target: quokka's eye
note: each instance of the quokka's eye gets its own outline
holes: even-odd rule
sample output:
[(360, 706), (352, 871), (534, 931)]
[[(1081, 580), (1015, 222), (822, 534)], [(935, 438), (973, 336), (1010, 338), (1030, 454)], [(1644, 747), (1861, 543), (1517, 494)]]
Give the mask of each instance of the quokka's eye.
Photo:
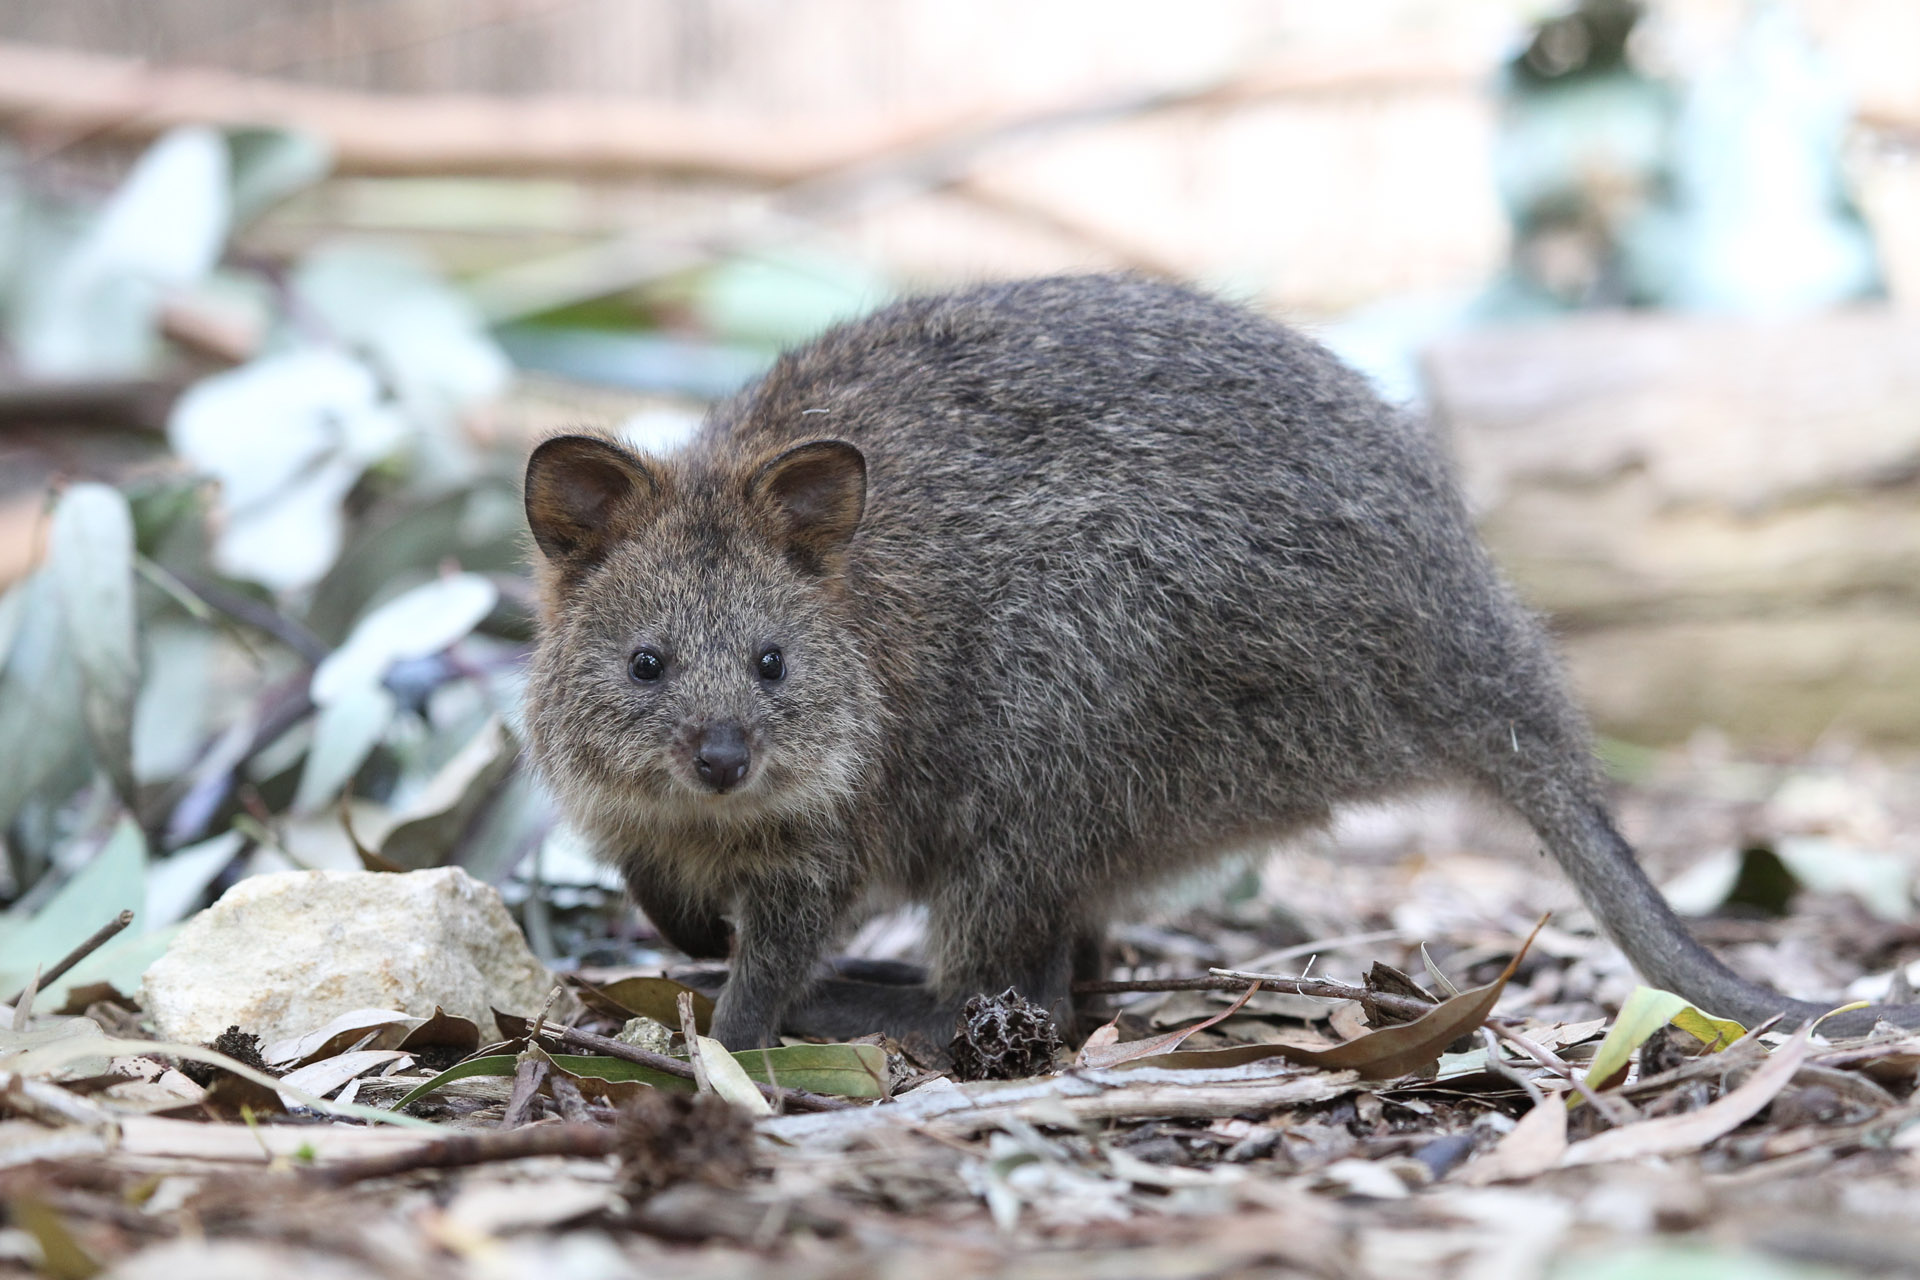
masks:
[(658, 651), (650, 647), (643, 647), (632, 655), (629, 664), (629, 677), (637, 682), (650, 682), (659, 680), (664, 674), (665, 660)]
[(770, 683), (779, 681), (784, 677), (786, 670), (781, 650), (776, 647), (770, 647), (761, 654), (757, 662), (758, 674), (762, 680)]

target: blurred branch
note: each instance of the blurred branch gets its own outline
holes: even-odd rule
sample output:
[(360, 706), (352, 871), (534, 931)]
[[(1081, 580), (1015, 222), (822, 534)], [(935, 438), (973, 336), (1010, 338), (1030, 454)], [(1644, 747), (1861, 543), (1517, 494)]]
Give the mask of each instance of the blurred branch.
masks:
[(31, 381), (0, 377), (0, 430), (17, 425), (89, 425), (147, 432), (163, 432), (172, 404), (183, 388), (180, 382), (161, 379), (126, 379)]
[(1472, 88), (1494, 66), (1495, 54), (1471, 45), (1374, 48), (1342, 58), (1270, 59), (1198, 85), (1130, 92), (1067, 104), (971, 104), (935, 111), (792, 119), (733, 115), (631, 99), (553, 95), (389, 94), (346, 91), (205, 68), (153, 67), (136, 60), (0, 41), (0, 125), (64, 142), (86, 136), (146, 138), (181, 124), (268, 125), (304, 130), (330, 142), (341, 172), (602, 175), (681, 173), (766, 183), (861, 177), (849, 170), (878, 163), (894, 175), (927, 181), (915, 166), (946, 173), (985, 146), (1031, 134), (1182, 107), (1219, 107), (1274, 98), (1450, 91)]
[(783, 186), (764, 204), (736, 210), (733, 222), (717, 225), (710, 208), (683, 219), (496, 271), (471, 282), (469, 293), (492, 321), (501, 322), (639, 286), (742, 252), (767, 249), (800, 237), (826, 218), (840, 218), (936, 190), (958, 188), (963, 197), (1056, 232), (1087, 238), (1130, 265), (1159, 274), (1181, 273), (1145, 250), (1127, 248), (1036, 203), (985, 190), (971, 181), (971, 172), (983, 157), (999, 148), (1056, 134), (1174, 110), (1219, 109), (1272, 99), (1405, 92), (1460, 91), (1478, 85), (1494, 64), (1493, 56), (1471, 45), (1380, 51), (1341, 60), (1261, 60), (1194, 85), (1130, 91), (1076, 102), (977, 113), (977, 118), (903, 145), (876, 144), (845, 164), (820, 170)]
[(170, 574), (184, 589), (212, 608), (243, 624), (266, 634), (296, 653), (310, 666), (318, 666), (331, 652), (330, 647), (304, 625), (269, 604), (194, 574), (175, 570)]
[(361, 173), (625, 174), (667, 172), (771, 182), (789, 182), (927, 136), (951, 125), (951, 117), (877, 120), (870, 116), (793, 124), (636, 101), (544, 95), (513, 97), (466, 94), (399, 95), (345, 91), (208, 69), (149, 66), (136, 60), (0, 41), (0, 126), (66, 143), (80, 137), (146, 138), (182, 124), (277, 126), (310, 132), (331, 144), (338, 171)]

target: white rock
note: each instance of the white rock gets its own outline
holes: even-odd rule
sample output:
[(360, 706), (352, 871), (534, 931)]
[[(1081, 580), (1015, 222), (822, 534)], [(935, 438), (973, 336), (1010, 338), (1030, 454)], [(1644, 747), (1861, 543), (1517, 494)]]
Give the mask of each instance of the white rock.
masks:
[(530, 950), (496, 890), (454, 867), (398, 874), (357, 871), (290, 871), (245, 878), (188, 923), (144, 978), (144, 1004), (164, 1040), (205, 1044), (234, 1024), (271, 1042), (306, 1032), (351, 1009), (388, 1008), (425, 1018), (438, 1007), (478, 1023), (486, 1039), (495, 1034), (491, 1008), (530, 1017), (541, 1011), (554, 980)]

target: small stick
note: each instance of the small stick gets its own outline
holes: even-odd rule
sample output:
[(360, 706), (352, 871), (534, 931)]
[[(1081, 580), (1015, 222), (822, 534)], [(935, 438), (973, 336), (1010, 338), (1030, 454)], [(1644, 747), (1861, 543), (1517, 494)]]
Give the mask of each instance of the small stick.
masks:
[(563, 1123), (456, 1135), (392, 1154), (303, 1170), (303, 1176), (327, 1186), (340, 1187), (367, 1180), (422, 1170), (459, 1168), (486, 1163), (544, 1156), (603, 1158), (617, 1151), (615, 1131), (612, 1127)]
[[(649, 1067), (683, 1079), (695, 1080), (694, 1068), (687, 1062), (640, 1048), (617, 1040), (570, 1028), (556, 1028), (551, 1034), (564, 1044)], [(854, 1109), (855, 1103), (798, 1089), (755, 1082), (762, 1094), (777, 1105), (784, 1105), (796, 1110), (819, 1111)]]
[[(38, 979), (35, 985), (42, 991), (66, 974), (95, 951), (126, 928), (134, 918), (134, 912), (128, 908), (87, 938)], [(27, 996), (27, 989), (23, 988), (8, 1004), (16, 1005)]]
[(527, 1123), (537, 1094), (551, 1067), (545, 1056), (530, 1051), (522, 1056), (515, 1069), (513, 1089), (498, 1126), (504, 1130), (515, 1129)]
[[(1631, 1107), (1624, 1099), (1604, 1097), (1590, 1087), (1581, 1075), (1556, 1054), (1499, 1022), (1490, 1019), (1482, 1029), (1507, 1041), (1545, 1068), (1569, 1081), (1575, 1091), (1612, 1125), (1617, 1126), (1630, 1122), (1634, 1118)], [(1489, 1059), (1494, 1056), (1490, 1046)]]
[(1277, 975), (1215, 969), (1210, 975), (1156, 979), (1075, 982), (1072, 987), (1074, 994), (1112, 994), (1116, 993), (1203, 990), (1238, 991), (1257, 983), (1268, 989), (1320, 998), (1350, 1000), (1370, 1000), (1379, 1008), (1409, 1017), (1419, 1017), (1434, 1008), (1434, 1004), (1403, 996), (1368, 991), (1363, 988), (1326, 979), (1294, 978)]
[(564, 1074), (550, 1075), (548, 1085), (552, 1098), (560, 1110), (562, 1119), (571, 1123), (589, 1124), (593, 1122), (593, 1114), (578, 1086)]
[(1499, 1044), (1495, 1031), (1489, 1026), (1483, 1025), (1478, 1031), (1486, 1046), (1488, 1067), (1491, 1072), (1520, 1087), (1534, 1106), (1545, 1105), (1545, 1099), (1541, 1090), (1527, 1075), (1505, 1059), (1499, 1048)]
[(693, 1000), (691, 991), (681, 991), (677, 997), (677, 1006), (689, 1062), (693, 1069), (697, 1092), (712, 1093), (713, 1089), (702, 1053), (693, 1006)]

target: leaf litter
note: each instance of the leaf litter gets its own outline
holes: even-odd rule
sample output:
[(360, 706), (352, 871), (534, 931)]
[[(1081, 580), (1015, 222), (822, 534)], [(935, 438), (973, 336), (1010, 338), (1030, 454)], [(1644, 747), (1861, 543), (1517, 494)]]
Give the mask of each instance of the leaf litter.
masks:
[[(1564, 1255), (1678, 1267), (1703, 1238), (1764, 1258), (1786, 1276), (1886, 1257), (1901, 1235), (1894, 1208), (1920, 1177), (1920, 1040), (1901, 1032), (1830, 1041), (1817, 1028), (1740, 1028), (1667, 993), (1617, 984), (1604, 945), (1548, 925), (1546, 953), (1471, 919), (1398, 945), (1425, 983), (1377, 960), (1378, 937), (1322, 971), (1356, 978), (1193, 974), (1218, 989), (1120, 992), (1106, 1024), (1035, 1059), (1027, 1021), (1001, 1013), (974, 1026), (1027, 1066), (1016, 1078), (969, 1081), (915, 1063), (889, 1042), (788, 1046), (730, 1055), (704, 1035), (711, 1002), (665, 975), (633, 973), (577, 984), (582, 1012), (573, 1027), (501, 1017), (503, 1042), (463, 1019), (364, 1009), (270, 1047), (251, 1069), (227, 1054), (125, 1039), (88, 1018), (33, 1012), (0, 1037), (0, 1194), (41, 1266), (98, 1267), (181, 1244), (189, 1223), (212, 1240), (373, 1260), (370, 1275), (484, 1274), (482, 1255), (557, 1259), (580, 1247), (687, 1275), (733, 1275), (751, 1259), (800, 1274), (848, 1274), (939, 1254), (942, 1275), (1007, 1274), (1044, 1263), (1074, 1275), (1272, 1273), (1341, 1276), (1544, 1274)], [(1220, 958), (1269, 952), (1241, 911), (1192, 912), (1171, 926), (1215, 939)], [(223, 1106), (174, 1068), (207, 1059), (278, 1104)], [(1175, 966), (1136, 949), (1116, 972), (1149, 987)], [(1871, 1218), (1875, 1230), (1835, 1229), (1834, 1205)], [(528, 1062), (538, 1079), (509, 1117), (509, 1093)], [(134, 1005), (109, 989), (89, 992), (98, 1009)], [(1184, 1019), (1160, 1030), (1161, 1008)]]

